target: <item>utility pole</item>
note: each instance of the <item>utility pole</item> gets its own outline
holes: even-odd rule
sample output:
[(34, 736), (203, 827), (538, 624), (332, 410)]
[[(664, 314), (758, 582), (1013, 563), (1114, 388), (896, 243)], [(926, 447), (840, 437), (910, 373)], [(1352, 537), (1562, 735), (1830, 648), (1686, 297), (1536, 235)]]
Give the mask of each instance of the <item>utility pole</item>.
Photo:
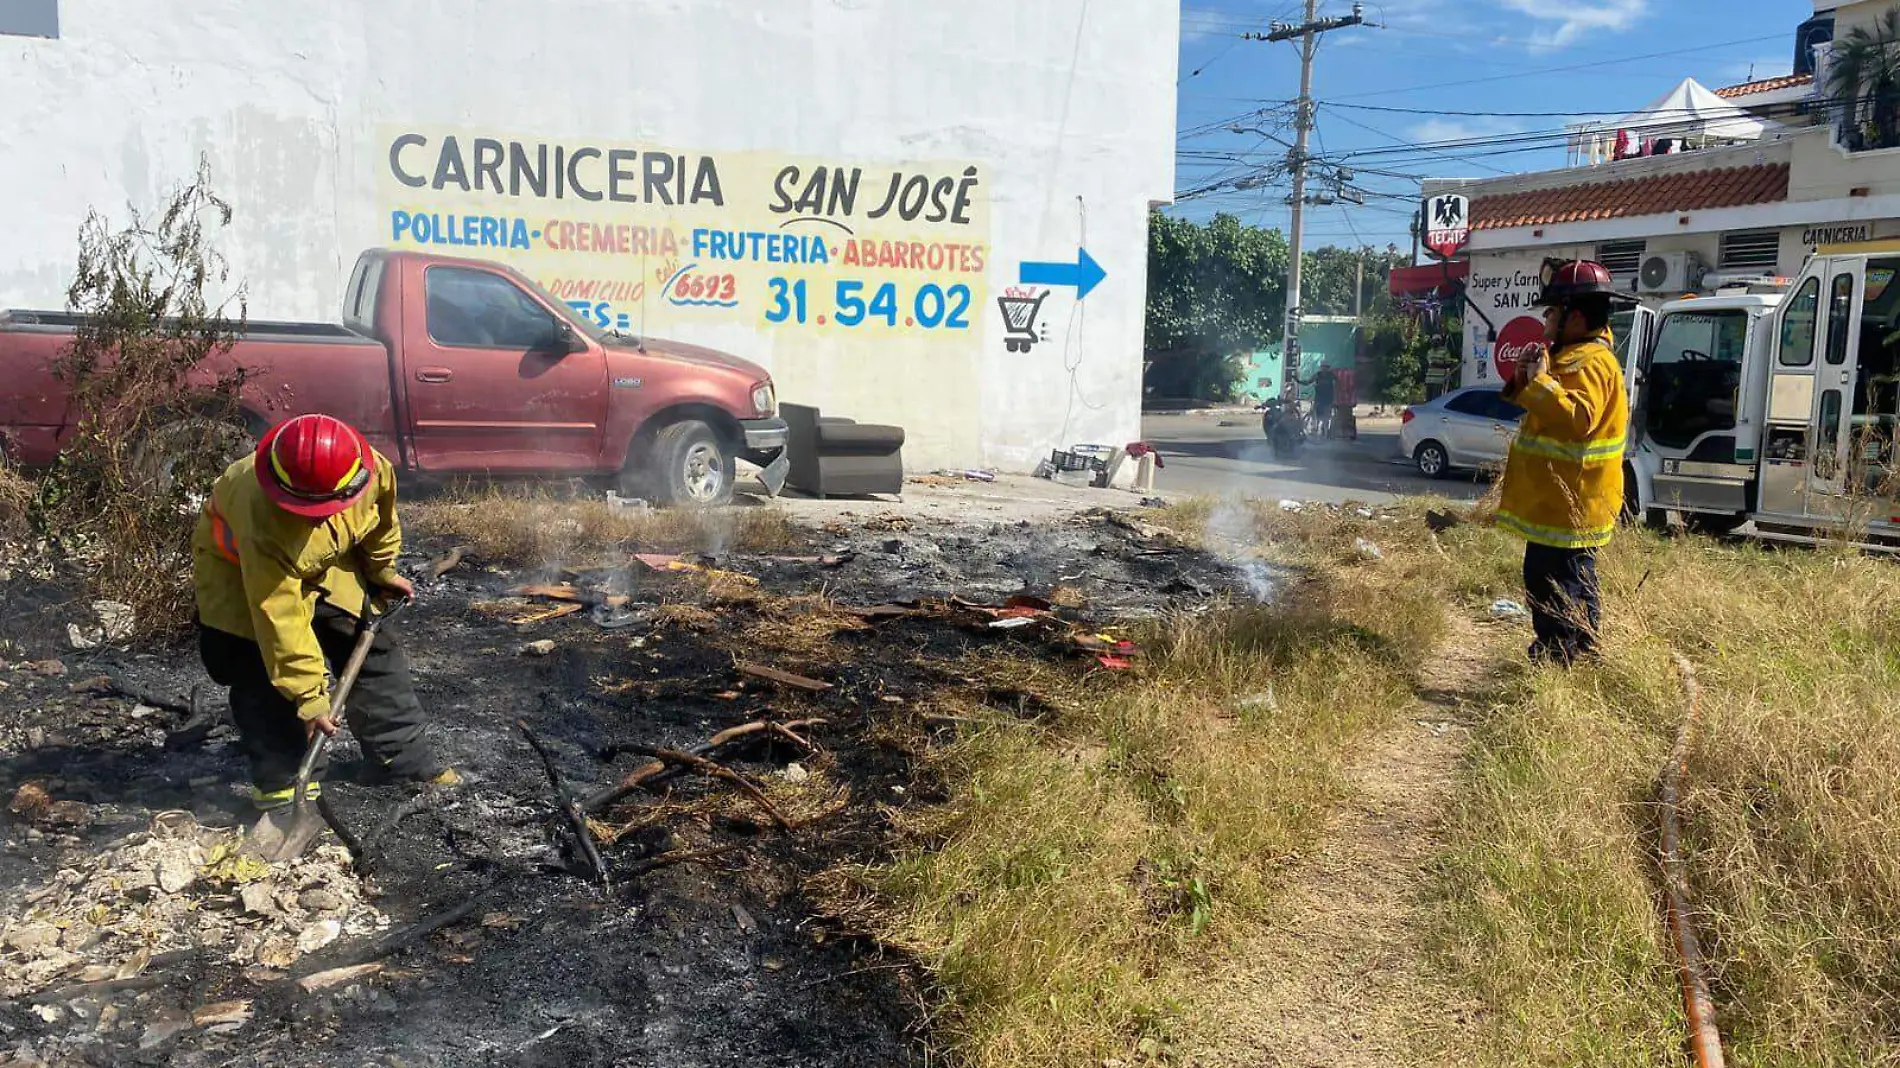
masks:
[(1365, 249), (1361, 248), (1358, 252), (1358, 256), (1356, 264), (1356, 280), (1353, 304), (1353, 314), (1355, 321), (1362, 317), (1362, 302), (1364, 285)]
[(1301, 87), (1296, 118), (1296, 143), (1288, 158), (1292, 179), (1291, 253), (1286, 298), (1287, 303), (1284, 346), (1285, 364), (1296, 376), (1300, 365), (1299, 333), (1304, 225), (1304, 213), (1309, 137), (1315, 121), (1315, 106), (1312, 97), (1313, 64), (1319, 35), (1325, 32), (1363, 24), (1363, 5), (1355, 1), (1351, 16), (1318, 19), (1318, 0), (1305, 0), (1305, 21), (1298, 26), (1276, 23), (1270, 24), (1270, 32), (1264, 35), (1253, 33), (1244, 35), (1245, 39), (1278, 43), (1299, 38), (1301, 42)]

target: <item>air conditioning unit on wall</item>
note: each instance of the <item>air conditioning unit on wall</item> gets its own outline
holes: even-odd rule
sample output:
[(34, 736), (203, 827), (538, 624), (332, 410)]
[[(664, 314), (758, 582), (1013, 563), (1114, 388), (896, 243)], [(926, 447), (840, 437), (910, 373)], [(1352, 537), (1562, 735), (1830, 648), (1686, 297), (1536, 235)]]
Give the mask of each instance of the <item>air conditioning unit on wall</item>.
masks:
[(1636, 280), (1636, 291), (1646, 293), (1661, 293), (1694, 291), (1700, 287), (1707, 270), (1700, 256), (1693, 251), (1671, 251), (1644, 255)]

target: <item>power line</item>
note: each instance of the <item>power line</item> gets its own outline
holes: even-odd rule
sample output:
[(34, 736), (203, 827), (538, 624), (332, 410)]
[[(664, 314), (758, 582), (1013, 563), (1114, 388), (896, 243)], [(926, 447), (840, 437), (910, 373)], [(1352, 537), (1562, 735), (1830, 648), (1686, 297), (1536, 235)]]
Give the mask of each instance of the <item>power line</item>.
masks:
[[(1566, 72), (1715, 50), (1742, 45), (1783, 40), (1783, 35), (1778, 34), (1723, 42), (1709, 45), (1677, 48), (1662, 52), (1607, 59), (1598, 61), (1543, 68), (1530, 72), (1548, 74)], [(1419, 85), (1336, 96), (1335, 100), (1358, 99), (1508, 80), (1519, 78), (1522, 74), (1510, 74)]]
[[(1395, 144), (1406, 145), (1411, 145), (1414, 143), (1406, 142), (1396, 136), (1355, 120), (1347, 116), (1334, 115), (1342, 121), (1383, 138)], [(1485, 165), (1480, 165), (1483, 169), (1490, 170), (1500, 175), (1504, 175), (1510, 173), (1501, 169)], [(1437, 155), (1442, 159), (1454, 162), (1465, 162), (1448, 155), (1441, 155), (1433, 151), (1432, 155)]]

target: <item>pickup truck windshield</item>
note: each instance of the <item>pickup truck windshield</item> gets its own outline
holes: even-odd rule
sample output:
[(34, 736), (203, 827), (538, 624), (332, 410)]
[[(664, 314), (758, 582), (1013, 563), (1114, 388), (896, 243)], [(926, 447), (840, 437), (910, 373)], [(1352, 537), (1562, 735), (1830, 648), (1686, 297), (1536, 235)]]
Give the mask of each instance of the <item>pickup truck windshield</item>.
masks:
[(1750, 324), (1747, 312), (1739, 309), (1704, 312), (1676, 312), (1663, 317), (1644, 383), (1645, 433), (1652, 441), (1670, 448), (1688, 448), (1698, 436), (1711, 432), (1735, 429), (1742, 360)]

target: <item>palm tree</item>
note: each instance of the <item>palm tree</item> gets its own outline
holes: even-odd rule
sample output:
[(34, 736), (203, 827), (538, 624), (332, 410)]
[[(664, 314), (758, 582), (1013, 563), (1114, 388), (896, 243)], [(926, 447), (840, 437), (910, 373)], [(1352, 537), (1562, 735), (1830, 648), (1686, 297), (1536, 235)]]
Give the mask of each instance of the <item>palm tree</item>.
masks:
[(1859, 120), (1869, 103), (1874, 134), (1866, 148), (1900, 146), (1900, 131), (1896, 131), (1896, 118), (1900, 116), (1900, 6), (1894, 6), (1879, 16), (1871, 27), (1855, 27), (1832, 45), (1827, 88), (1840, 112), (1849, 145), (1854, 143)]

